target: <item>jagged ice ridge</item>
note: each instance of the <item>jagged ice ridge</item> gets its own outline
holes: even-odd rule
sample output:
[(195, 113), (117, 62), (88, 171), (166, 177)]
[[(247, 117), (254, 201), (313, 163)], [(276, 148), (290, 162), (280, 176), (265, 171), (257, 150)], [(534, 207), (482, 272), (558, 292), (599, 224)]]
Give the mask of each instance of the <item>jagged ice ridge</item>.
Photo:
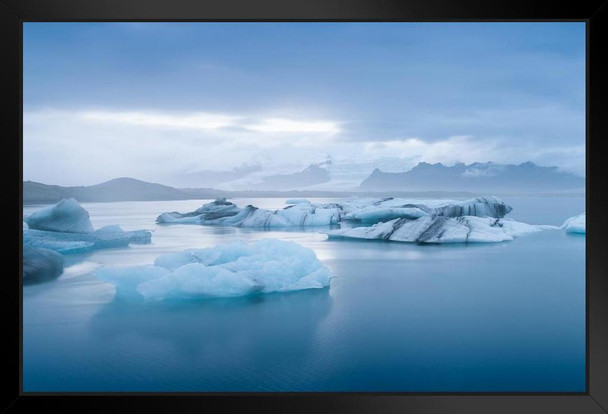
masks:
[(372, 224), (391, 220), (396, 218), (417, 219), (428, 215), (449, 217), (472, 216), (502, 218), (513, 209), (497, 197), (486, 196), (460, 202), (441, 200), (420, 201), (394, 198), (361, 198), (355, 197), (336, 203), (314, 204), (302, 199), (282, 209), (276, 210), (263, 209), (251, 205), (241, 208), (225, 199), (218, 199), (201, 207), (195, 211), (189, 213), (167, 212), (158, 216), (157, 224), (193, 224), (230, 226), (260, 228), (329, 226), (338, 224), (342, 221), (351, 221)]

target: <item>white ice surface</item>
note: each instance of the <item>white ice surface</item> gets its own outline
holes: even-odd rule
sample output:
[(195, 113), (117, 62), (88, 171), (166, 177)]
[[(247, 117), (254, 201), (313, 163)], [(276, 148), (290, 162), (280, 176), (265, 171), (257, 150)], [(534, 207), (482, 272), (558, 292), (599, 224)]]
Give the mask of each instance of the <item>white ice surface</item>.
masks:
[(586, 234), (586, 213), (582, 213), (582, 214), (572, 217), (568, 219), (562, 224), (561, 228), (565, 230), (565, 231), (569, 233)]

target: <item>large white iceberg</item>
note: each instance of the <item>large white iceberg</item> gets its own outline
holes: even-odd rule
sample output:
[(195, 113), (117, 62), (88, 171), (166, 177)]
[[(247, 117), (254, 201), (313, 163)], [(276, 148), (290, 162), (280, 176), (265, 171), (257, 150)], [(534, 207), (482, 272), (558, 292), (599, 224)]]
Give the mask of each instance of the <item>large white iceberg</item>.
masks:
[(144, 244), (151, 242), (151, 232), (146, 230), (124, 231), (117, 225), (110, 225), (94, 230), (89, 218), (88, 212), (80, 206), (75, 199), (64, 199), (55, 205), (44, 208), (25, 218), (23, 229), (23, 245), (35, 248), (52, 250), (64, 254), (85, 252), (96, 249), (127, 246), (131, 243)]
[(99, 269), (95, 273), (97, 277), (116, 286), (116, 294), (121, 296), (141, 297), (152, 300), (205, 298), (218, 297), (233, 297), (254, 294), (291, 291), (328, 287), (332, 276), (328, 268), (321, 264), (312, 250), (296, 243), (274, 239), (264, 239), (250, 244), (235, 242), (208, 248), (187, 250), (183, 252), (163, 255), (157, 258), (154, 265), (123, 267), (108, 267)]
[(27, 284), (32, 283), (38, 283), (50, 280), (59, 276), (63, 271), (64, 259), (60, 254), (52, 250), (37, 248), (29, 246), (24, 246), (22, 254), (23, 262), (22, 270), (23, 272), (23, 282)]
[(522, 223), (508, 219), (500, 219), (489, 217), (477, 217), (473, 216), (451, 217), (429, 215), (415, 220), (397, 219), (367, 227), (360, 227), (330, 231), (327, 234), (330, 239), (339, 238), (397, 241), (402, 242), (431, 243), (457, 243), (480, 242), (499, 242), (508, 241), (520, 235), (540, 231), (552, 226), (538, 226)]
[(582, 213), (582, 214), (572, 217), (568, 219), (562, 224), (561, 228), (565, 230), (566, 232), (571, 233), (582, 234), (586, 234), (586, 213)]
[(61, 232), (76, 233), (92, 233), (94, 230), (89, 218), (89, 213), (73, 198), (63, 199), (55, 205), (47, 207), (37, 211), (25, 218), (25, 222), (30, 229)]
[(444, 216), (448, 217), (471, 216), (502, 218), (513, 209), (497, 197), (481, 197), (465, 201), (438, 200), (424, 201), (391, 198), (365, 198), (353, 197), (336, 203), (322, 203), (314, 204), (301, 200), (288, 206), (278, 210), (271, 210), (259, 208), (249, 205), (242, 208), (224, 199), (219, 199), (205, 205), (193, 212), (188, 213), (168, 212), (158, 216), (157, 223), (164, 224), (180, 223), (185, 224), (215, 225), (260, 228), (328, 226), (338, 224), (343, 221), (352, 221), (370, 224), (389, 221), (397, 218), (416, 219), (426, 216)]

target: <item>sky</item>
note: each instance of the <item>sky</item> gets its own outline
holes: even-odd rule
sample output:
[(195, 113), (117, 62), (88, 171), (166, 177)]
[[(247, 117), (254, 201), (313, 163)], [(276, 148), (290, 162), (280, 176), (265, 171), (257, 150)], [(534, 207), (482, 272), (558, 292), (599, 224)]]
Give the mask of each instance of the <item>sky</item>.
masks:
[(89, 185), (124, 176), (179, 186), (197, 171), (224, 171), (257, 165), (263, 174), (290, 173), (330, 158), (337, 171), (351, 171), (354, 178), (366, 177), (376, 166), (385, 171), (406, 171), (421, 161), (451, 165), (457, 162), (537, 163), (584, 175), (585, 163), (585, 23), (214, 23), (24, 23), (24, 140), (24, 179), (59, 185)]

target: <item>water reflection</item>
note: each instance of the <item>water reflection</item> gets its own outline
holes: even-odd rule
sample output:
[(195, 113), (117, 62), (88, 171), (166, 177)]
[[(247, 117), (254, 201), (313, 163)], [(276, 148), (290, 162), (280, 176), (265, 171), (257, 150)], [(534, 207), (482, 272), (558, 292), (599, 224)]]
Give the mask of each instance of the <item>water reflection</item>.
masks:
[[(154, 303), (126, 301), (117, 297), (104, 306), (90, 320), (88, 327), (91, 342), (100, 347), (121, 352), (120, 360), (142, 360), (142, 365), (131, 363), (127, 369), (117, 365), (113, 369), (122, 370), (125, 378), (133, 377), (133, 373), (144, 369), (150, 374), (144, 384), (138, 384), (144, 389), (157, 382), (165, 389), (171, 389), (173, 380), (177, 381), (173, 388), (181, 391), (184, 387), (184, 374), (190, 378), (187, 382), (195, 389), (243, 389), (291, 386), (298, 388), (306, 378), (307, 364), (314, 356), (318, 327), (331, 311), (333, 301), (329, 293), (329, 288), (296, 292), (260, 295), (240, 298), (163, 302)], [(180, 364), (168, 365), (166, 361), (180, 359)], [(258, 383), (251, 381), (251, 375), (259, 375)], [(114, 358), (110, 355), (105, 355), (111, 364)], [(162, 376), (154, 376), (157, 369), (162, 372)], [(242, 372), (247, 372), (248, 378), (243, 377)]]

